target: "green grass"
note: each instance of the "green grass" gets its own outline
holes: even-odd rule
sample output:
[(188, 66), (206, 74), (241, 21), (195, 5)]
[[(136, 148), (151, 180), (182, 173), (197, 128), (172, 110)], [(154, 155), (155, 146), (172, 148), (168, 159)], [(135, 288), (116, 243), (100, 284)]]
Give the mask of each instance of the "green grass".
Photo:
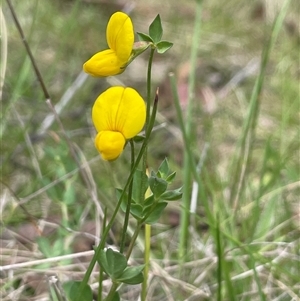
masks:
[[(198, 62), (188, 67), (193, 39), (196, 2), (191, 0), (176, 4), (170, 0), (162, 2), (137, 3), (131, 14), (136, 31), (144, 31), (159, 12), (165, 29), (164, 37), (174, 43), (172, 50), (162, 57), (154, 57), (153, 76), (153, 92), (160, 85), (158, 124), (165, 120), (167, 124), (153, 132), (148, 151), (150, 169), (156, 170), (166, 155), (172, 169), (177, 171), (176, 188), (184, 183), (188, 202), (171, 202), (159, 223), (152, 226), (148, 294), (148, 300), (299, 300), (300, 255), (299, 228), (300, 219), (299, 198), (300, 189), (299, 174), (299, 119), (300, 115), (299, 82), (299, 3), (291, 0), (286, 16), (272, 27), (274, 19), (258, 14), (260, 2), (230, 0), (223, 4), (216, 0), (202, 2), (200, 43), (193, 43)], [(57, 274), (60, 282), (52, 287), (52, 295), (59, 295), (61, 284), (67, 280), (82, 280), (91, 255), (72, 260), (57, 257), (91, 249), (95, 236), (99, 238), (105, 207), (109, 220), (116, 203), (115, 187), (122, 187), (126, 182), (130, 163), (130, 153), (128, 148), (117, 161), (108, 164), (99, 158), (93, 143), (94, 132), (90, 115), (91, 107), (97, 95), (112, 83), (104, 79), (87, 78), (59, 114), (65, 132), (78, 154), (79, 164), (73, 158), (61, 127), (54, 121), (46, 132), (40, 133), (40, 128), (47, 115), (51, 113), (12, 19), (7, 4), (3, 0), (2, 7), (7, 29), (8, 45), (5, 77), (1, 105), (1, 266), (24, 262), (28, 265), (1, 271), (0, 297), (7, 300), (42, 300), (42, 296), (51, 301), (46, 285), (46, 276)], [(116, 4), (82, 1), (49, 1), (44, 3), (33, 1), (13, 1), (15, 10), (51, 97), (53, 105), (61, 103), (62, 96), (70, 88), (81, 71), (82, 63), (96, 51), (105, 48), (105, 27), (110, 14), (121, 8)], [(181, 126), (175, 108), (168, 72), (173, 70), (180, 103), (185, 100), (182, 92), (187, 88), (189, 75), (193, 72), (195, 66), (193, 109), (184, 124), (191, 123), (192, 140), (184, 146)], [(117, 79), (140, 90), (146, 98), (146, 55), (142, 55)], [(193, 179), (199, 182), (196, 213), (189, 213), (180, 231), (180, 216), (186, 209), (193, 186)], [(108, 239), (108, 244), (119, 246), (124, 216), (118, 215)], [(190, 160), (203, 162), (199, 174), (195, 178), (189, 165), (183, 163), (184, 149), (190, 149)], [(143, 263), (143, 235), (141, 234), (131, 256), (134, 263)], [(124, 300), (136, 300), (141, 287), (122, 286), (121, 291)], [(226, 84), (240, 72), (246, 75), (242, 81), (225, 91)], [(96, 294), (98, 276), (95, 272), (89, 280)], [(250, 61), (255, 71), (247, 76), (245, 68)], [(128, 233), (133, 234), (135, 224), (130, 219)], [(286, 24), (295, 24), (294, 34)], [(5, 56), (1, 56), (1, 69), (4, 65)], [(184, 229), (187, 233), (183, 239), (180, 235)], [(109, 283), (103, 282), (105, 292)], [(3, 38), (1, 46), (5, 50)]]

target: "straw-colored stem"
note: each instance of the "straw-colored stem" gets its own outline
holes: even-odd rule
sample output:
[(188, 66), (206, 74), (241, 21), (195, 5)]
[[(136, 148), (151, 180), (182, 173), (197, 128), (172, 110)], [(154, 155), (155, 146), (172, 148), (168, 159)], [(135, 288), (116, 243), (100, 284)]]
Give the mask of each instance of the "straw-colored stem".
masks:
[(142, 284), (141, 301), (146, 301), (147, 292), (148, 278), (149, 269), (150, 259), (150, 248), (151, 230), (151, 225), (147, 224), (145, 226), (145, 241), (144, 258), (144, 262), (145, 266), (144, 271), (144, 279)]

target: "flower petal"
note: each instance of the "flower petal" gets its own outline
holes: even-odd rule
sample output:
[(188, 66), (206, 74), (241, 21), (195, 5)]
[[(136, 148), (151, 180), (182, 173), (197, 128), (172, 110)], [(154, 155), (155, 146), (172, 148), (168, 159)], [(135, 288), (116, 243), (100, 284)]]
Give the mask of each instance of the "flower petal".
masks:
[(111, 49), (115, 51), (117, 56), (124, 67), (126, 65), (129, 58), (131, 54), (134, 42), (134, 36), (133, 25), (131, 20), (129, 16), (122, 12), (115, 12), (111, 17), (108, 23), (106, 31), (106, 36), (108, 45)]
[(109, 161), (117, 159), (122, 152), (126, 141), (122, 134), (118, 132), (108, 131), (102, 131), (97, 134), (97, 135), (95, 139), (95, 145), (97, 149), (100, 153), (103, 159)]
[(108, 89), (101, 94), (96, 100), (92, 109), (92, 119), (96, 129), (98, 132), (103, 131), (116, 131), (122, 133), (125, 139), (130, 139), (139, 133), (143, 128), (146, 118), (146, 107), (143, 99), (136, 90), (126, 87), (115, 86)]
[(115, 52), (116, 51), (110, 50), (112, 49), (108, 49), (97, 53), (93, 56), (86, 62), (85, 62), (83, 66), (83, 70), (87, 73), (93, 76), (100, 77), (111, 76), (116, 75), (122, 73), (125, 69), (123, 68), (124, 64), (120, 62)]

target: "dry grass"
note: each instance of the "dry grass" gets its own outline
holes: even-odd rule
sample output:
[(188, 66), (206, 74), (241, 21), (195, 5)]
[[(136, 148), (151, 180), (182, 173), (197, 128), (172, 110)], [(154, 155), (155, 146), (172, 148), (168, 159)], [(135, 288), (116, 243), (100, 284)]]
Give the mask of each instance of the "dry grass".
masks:
[[(189, 61), (195, 5), (194, 1), (153, 1), (149, 3), (138, 2), (129, 7), (121, 1), (54, 1), (42, 3), (31, 1), (13, 1), (16, 12), (52, 98), (52, 102), (63, 124), (63, 129), (59, 127), (43, 96), (5, 2), (2, 6), (3, 14), (1, 30), (1, 87), (1, 189), (0, 210), (1, 214), (0, 297), (4, 300), (55, 300), (53, 290), (59, 291), (65, 280), (81, 280), (92, 255), (92, 246), (100, 235), (104, 206), (110, 211), (114, 206), (115, 193), (112, 187), (120, 187), (125, 181), (128, 168), (128, 155), (126, 151), (118, 161), (111, 164), (101, 161), (93, 147), (93, 131), (90, 118), (90, 108), (97, 94), (108, 86), (123, 83), (145, 91), (146, 55), (138, 57), (120, 77), (101, 80), (86, 77), (81, 71), (82, 64), (90, 55), (104, 46), (104, 30), (106, 22), (112, 12), (122, 9), (130, 10), (136, 31), (145, 31), (157, 13), (161, 14), (165, 30), (165, 38), (175, 43), (170, 55), (155, 59), (153, 74), (155, 86), (160, 85), (160, 106), (156, 129), (149, 147), (149, 165), (155, 169), (167, 155), (173, 170), (177, 170), (179, 186), (182, 180), (182, 138), (177, 124), (167, 73), (172, 70), (177, 74), (179, 94), (184, 108), (189, 70)], [(202, 36), (197, 67), (196, 94), (197, 109), (194, 115), (197, 126), (195, 130), (195, 152), (200, 155), (207, 146), (203, 172), (203, 177), (211, 206), (223, 219), (220, 226), (226, 235), (223, 239), (225, 257), (237, 300), (299, 300), (300, 288), (299, 281), (300, 271), (299, 236), (300, 220), (299, 197), (300, 188), (299, 175), (299, 42), (300, 38), (299, 17), (299, 2), (292, 1), (282, 31), (271, 55), (267, 70), (250, 169), (246, 171), (246, 184), (237, 200), (239, 209), (234, 212), (230, 199), (231, 165), (248, 107), (251, 91), (259, 69), (260, 55), (277, 7), (274, 1), (242, 1), (232, 0), (222, 3), (215, 0), (203, 2)], [(202, 206), (198, 204), (189, 229), (190, 233), (189, 247), (186, 251), (186, 262), (180, 263), (177, 256), (179, 241), (178, 227), (181, 203), (171, 203), (163, 218), (153, 227), (151, 263), (149, 278), (149, 300), (216, 300), (217, 282), (217, 253), (211, 230), (207, 226)], [(121, 287), (123, 300), (137, 300), (140, 287)], [(140, 264), (143, 252), (143, 238), (139, 237), (131, 262)], [(110, 234), (108, 244), (118, 246), (121, 223), (117, 222)], [(65, 134), (71, 142), (79, 160), (73, 160)], [(90, 280), (93, 291), (97, 290), (97, 269)], [(222, 292), (225, 300), (231, 301), (225, 286)], [(257, 278), (265, 295), (265, 299), (259, 294)], [(132, 234), (135, 224), (131, 221), (128, 233)], [(109, 289), (110, 281), (104, 281), (105, 290)]]

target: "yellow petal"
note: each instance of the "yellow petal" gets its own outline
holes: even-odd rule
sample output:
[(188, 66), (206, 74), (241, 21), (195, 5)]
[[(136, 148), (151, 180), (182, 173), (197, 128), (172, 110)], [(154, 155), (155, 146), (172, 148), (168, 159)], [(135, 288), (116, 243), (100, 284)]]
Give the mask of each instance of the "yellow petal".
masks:
[(122, 73), (124, 70), (123, 65), (124, 67), (124, 63), (120, 62), (114, 50), (108, 49), (97, 53), (88, 60), (83, 66), (83, 70), (87, 73), (93, 76), (99, 77), (103, 77), (116, 75)]
[(96, 100), (92, 109), (92, 119), (96, 129), (98, 132), (103, 131), (116, 131), (121, 133), (126, 139), (130, 139), (139, 133), (143, 128), (146, 118), (146, 107), (143, 99), (136, 90), (129, 87), (124, 88), (124, 87), (115, 86), (108, 89), (101, 94)]
[(108, 23), (106, 31), (106, 36), (108, 45), (111, 49), (115, 51), (118, 58), (123, 64), (123, 66), (126, 65), (131, 53), (133, 47), (134, 39), (134, 34), (133, 25), (131, 20), (129, 16), (124, 13), (120, 12), (115, 12), (111, 17)]
[(118, 132), (106, 131), (102, 131), (97, 134), (97, 135), (95, 139), (95, 145), (97, 149), (100, 153), (103, 159), (109, 161), (117, 159), (122, 152), (124, 148), (125, 143), (125, 139), (122, 134)]

